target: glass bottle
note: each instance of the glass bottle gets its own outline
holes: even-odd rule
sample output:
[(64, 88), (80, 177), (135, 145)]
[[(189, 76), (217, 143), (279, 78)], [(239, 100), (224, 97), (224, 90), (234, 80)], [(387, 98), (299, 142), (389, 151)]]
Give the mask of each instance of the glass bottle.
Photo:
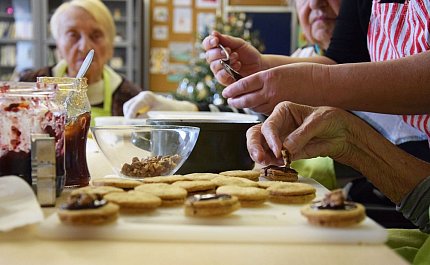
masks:
[(56, 101), (65, 107), (67, 114), (65, 129), (65, 151), (66, 187), (80, 187), (89, 185), (90, 175), (87, 164), (86, 155), (86, 142), (91, 120), (91, 106), (87, 94), (87, 78), (55, 77), (38, 77), (37, 82), (42, 87), (45, 85), (53, 84), (57, 85)]
[(9, 175), (16, 175), (21, 177), (30, 185), (32, 185), (31, 141), (31, 135), (45, 135), (47, 134), (55, 139), (56, 183), (56, 193), (58, 197), (63, 189), (65, 179), (64, 146), (65, 125), (66, 113), (64, 108), (60, 105), (56, 104), (55, 97), (55, 87), (51, 86), (44, 89), (39, 89), (35, 83), (16, 82), (14, 83), (6, 83), (0, 84), (0, 176)]

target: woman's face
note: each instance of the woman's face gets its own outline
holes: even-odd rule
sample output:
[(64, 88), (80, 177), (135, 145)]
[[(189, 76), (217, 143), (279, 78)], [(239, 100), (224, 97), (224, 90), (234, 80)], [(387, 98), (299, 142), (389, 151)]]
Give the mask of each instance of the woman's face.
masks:
[(62, 57), (67, 61), (68, 67), (68, 75), (72, 77), (76, 75), (88, 52), (92, 49), (95, 51), (93, 60), (91, 65), (87, 72), (86, 76), (89, 84), (93, 83), (101, 79), (103, 70), (103, 67), (113, 55), (113, 48), (104, 30), (95, 20), (90, 14), (83, 9), (78, 7), (72, 7), (61, 16), (58, 36), (57, 41), (57, 47)]
[(311, 43), (318, 43), (322, 48), (327, 49), (335, 26), (335, 20), (338, 14), (342, 0), (296, 0), (296, 7), (300, 24), (303, 32), (307, 40)]

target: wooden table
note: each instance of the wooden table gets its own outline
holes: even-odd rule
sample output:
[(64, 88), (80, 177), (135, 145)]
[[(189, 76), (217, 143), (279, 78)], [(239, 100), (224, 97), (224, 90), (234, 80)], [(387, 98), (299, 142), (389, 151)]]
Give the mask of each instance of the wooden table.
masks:
[[(130, 241), (113, 241), (79, 240), (74, 241), (62, 240), (46, 240), (35, 237), (35, 225), (17, 229), (7, 233), (0, 233), (0, 264), (9, 265), (30, 264), (34, 265), (41, 264), (46, 265), (89, 264), (93, 265), (152, 264), (162, 265), (183, 264), (189, 265), (216, 264), (224, 265), (229, 264), (256, 264), (260, 265), (281, 264), (316, 264), (320, 265), (347, 264), (353, 265), (358, 264), (409, 264), (394, 252), (384, 245), (308, 244), (279, 244), (215, 243), (154, 242)], [(106, 160), (101, 154), (95, 151), (90, 140), (87, 156), (90, 170), (93, 177), (100, 177), (111, 172)], [(55, 207), (43, 209), (46, 217), (55, 211)], [(68, 195), (67, 189), (58, 200), (57, 205)]]

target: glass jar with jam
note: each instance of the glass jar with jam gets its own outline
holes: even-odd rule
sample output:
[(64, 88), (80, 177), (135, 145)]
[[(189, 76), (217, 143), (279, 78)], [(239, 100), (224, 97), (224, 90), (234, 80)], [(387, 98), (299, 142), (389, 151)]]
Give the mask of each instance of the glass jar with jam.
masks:
[(64, 185), (65, 168), (64, 157), (65, 150), (64, 146), (65, 126), (66, 113), (64, 108), (56, 103), (55, 98), (55, 87), (51, 86), (44, 89), (39, 89), (35, 83), (17, 82), (19, 83), (8, 83), (0, 84), (0, 176), (11, 175), (16, 175), (24, 179), (28, 184), (32, 185), (32, 155), (31, 157), (32, 136), (37, 135), (46, 135), (54, 138), (55, 148), (55, 157), (56, 193), (58, 197)]
[(67, 114), (65, 129), (65, 151), (66, 187), (80, 187), (89, 185), (90, 175), (87, 164), (86, 155), (86, 142), (91, 120), (91, 106), (87, 94), (87, 78), (55, 77), (38, 77), (37, 80), (39, 86), (54, 84), (57, 86), (56, 101), (65, 107)]

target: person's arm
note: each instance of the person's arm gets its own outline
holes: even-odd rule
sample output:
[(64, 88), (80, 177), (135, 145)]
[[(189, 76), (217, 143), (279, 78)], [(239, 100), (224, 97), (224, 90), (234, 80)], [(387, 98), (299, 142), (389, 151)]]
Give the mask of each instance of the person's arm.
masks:
[(334, 95), (322, 97), (316, 105), (326, 105), (338, 107), (351, 110), (357, 110), (398, 114), (420, 114), (429, 112), (430, 100), (430, 73), (427, 68), (430, 64), (430, 50), (419, 54), (395, 60), (373, 63), (348, 64), (335, 66), (329, 66), (321, 70), (316, 69), (312, 72), (314, 84), (320, 83), (321, 87), (315, 86), (314, 89), (325, 95)]
[(214, 32), (203, 40), (202, 45), (205, 50), (206, 61), (210, 64), (210, 68), (216, 78), (221, 84), (226, 85), (233, 83), (235, 80), (227, 73), (219, 62), (220, 59), (223, 59), (227, 57), (219, 46), (219, 43), (226, 48), (230, 56), (230, 64), (234, 70), (238, 71), (243, 76), (248, 76), (260, 71), (269, 69), (277, 66), (300, 62), (309, 62), (327, 64), (332, 64), (336, 63), (332, 59), (322, 56), (318, 56), (310, 58), (302, 58), (279, 55), (263, 55), (249, 43), (242, 39), (222, 34), (218, 32)]
[(353, 110), (399, 114), (411, 114), (428, 113), (430, 104), (430, 73), (427, 67), (430, 63), (430, 50), (419, 54), (399, 59), (382, 62), (362, 63), (335, 65), (327, 65), (303, 63), (280, 66), (246, 77), (230, 85), (223, 90), (223, 96), (228, 99), (228, 103), (237, 108), (250, 108), (258, 112), (270, 114), (276, 104), (286, 100), (313, 106), (330, 106)]
[(328, 156), (359, 171), (364, 175), (382, 192), (395, 203), (400, 204), (399, 211), (421, 229), (426, 232), (430, 231), (429, 213), (430, 197), (430, 164), (412, 156), (392, 144), (359, 118), (346, 111), (329, 107), (322, 107), (318, 108), (295, 104), (290, 102), (284, 102), (279, 104), (265, 122), (250, 128), (247, 133), (247, 144), (249, 152), (253, 160), (264, 165), (271, 164), (282, 164), (281, 149), (286, 147), (292, 160), (322, 156)]
[(359, 171), (371, 181), (380, 191), (397, 204), (430, 175), (430, 164), (414, 157), (395, 146), (359, 118), (350, 113), (340, 109), (328, 107), (317, 108), (286, 102), (277, 105), (273, 112), (263, 124), (252, 128), (247, 133), (247, 144), (249, 152), (254, 161), (265, 165), (270, 164), (282, 164), (281, 150), (284, 146), (291, 155), (292, 160), (322, 156), (328, 156)]
[(113, 116), (124, 116), (123, 107), (124, 103), (136, 96), (142, 91), (142, 88), (135, 84), (122, 77), (121, 78), (121, 82), (118, 87), (114, 92), (112, 95), (111, 112)]
[(430, 202), (430, 164), (419, 159), (405, 152), (387, 140), (362, 120), (350, 113), (340, 109), (329, 107), (313, 107), (287, 102), (282, 102), (276, 106), (273, 112), (264, 123), (251, 127), (247, 132), (247, 144), (248, 150), (253, 160), (263, 165), (276, 164), (283, 164), (281, 149), (285, 148), (289, 153), (292, 160), (322, 156), (328, 156), (359, 171), (393, 202), (401, 205), (397, 208), (407, 218), (425, 232), (430, 232), (429, 212)]
[(143, 118), (147, 117), (147, 112), (150, 111), (198, 111), (198, 108), (196, 104), (186, 101), (182, 101), (168, 98), (164, 96), (156, 94), (150, 91), (143, 91), (123, 104), (123, 110), (125, 118)]
[(52, 70), (52, 66), (48, 67), (44, 67), (34, 71), (35, 70), (26, 70), (20, 73), (19, 76), (19, 81), (22, 82), (35, 82), (37, 81), (37, 77), (44, 76), (53, 76)]
[(323, 64), (330, 65), (336, 64), (337, 63), (333, 60), (325, 56), (316, 55), (311, 57), (295, 57), (280, 55), (263, 54), (262, 56), (263, 66), (264, 64), (265, 68), (260, 70), (266, 70), (274, 67), (295, 63), (302, 63), (302, 62)]

